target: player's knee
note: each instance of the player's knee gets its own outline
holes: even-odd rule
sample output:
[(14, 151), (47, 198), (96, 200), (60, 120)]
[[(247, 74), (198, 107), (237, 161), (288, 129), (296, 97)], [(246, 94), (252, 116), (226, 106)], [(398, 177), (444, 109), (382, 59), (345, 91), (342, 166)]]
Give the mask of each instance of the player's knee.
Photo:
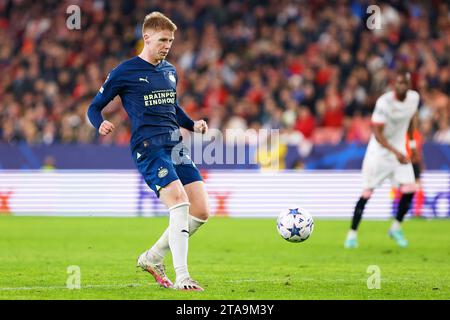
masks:
[(182, 186), (174, 183), (175, 184), (170, 184), (166, 189), (170, 203), (176, 203), (174, 204), (185, 203), (189, 203), (189, 199), (185, 191)]
[(201, 212), (203, 213), (195, 213), (197, 214), (190, 213), (192, 216), (198, 219), (206, 222), (208, 220), (209, 216), (209, 214), (205, 213)]
[(199, 205), (193, 206), (191, 206), (191, 209), (190, 214), (195, 217), (201, 220), (205, 221), (209, 218), (210, 214), (210, 209), (208, 205), (206, 204), (205, 204), (198, 206)]
[(198, 213), (197, 213), (196, 217), (199, 219), (204, 220), (204, 221), (208, 220), (208, 219), (210, 215), (209, 209), (207, 209), (202, 211)]
[(172, 193), (172, 198), (175, 203), (189, 203), (189, 200), (187, 195), (184, 191), (180, 190), (182, 191), (176, 191)]
[(367, 189), (368, 190), (363, 190), (361, 197), (365, 199), (370, 199), (373, 193), (373, 190)]
[(411, 184), (409, 184), (401, 185), (400, 190), (403, 194), (408, 193), (412, 193), (416, 192), (417, 187), (415, 183)]

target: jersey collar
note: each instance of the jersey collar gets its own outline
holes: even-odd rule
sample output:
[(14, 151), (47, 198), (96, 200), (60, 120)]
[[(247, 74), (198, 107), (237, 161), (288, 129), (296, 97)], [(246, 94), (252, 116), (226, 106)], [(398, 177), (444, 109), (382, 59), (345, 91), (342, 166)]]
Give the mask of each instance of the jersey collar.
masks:
[(136, 56), (137, 58), (153, 68), (156, 69), (160, 68), (163, 65), (164, 61), (163, 59), (160, 63), (156, 64), (158, 65), (153, 65), (153, 64), (143, 59), (139, 56)]

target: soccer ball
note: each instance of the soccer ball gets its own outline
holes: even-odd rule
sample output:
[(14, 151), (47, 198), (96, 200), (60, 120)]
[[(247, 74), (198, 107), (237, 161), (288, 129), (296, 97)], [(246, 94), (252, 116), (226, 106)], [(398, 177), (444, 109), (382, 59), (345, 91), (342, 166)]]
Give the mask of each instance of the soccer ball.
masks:
[(279, 215), (277, 221), (277, 229), (282, 238), (290, 242), (302, 242), (308, 239), (312, 233), (314, 228), (314, 223), (313, 219), (308, 211), (303, 208), (294, 207), (282, 211)]

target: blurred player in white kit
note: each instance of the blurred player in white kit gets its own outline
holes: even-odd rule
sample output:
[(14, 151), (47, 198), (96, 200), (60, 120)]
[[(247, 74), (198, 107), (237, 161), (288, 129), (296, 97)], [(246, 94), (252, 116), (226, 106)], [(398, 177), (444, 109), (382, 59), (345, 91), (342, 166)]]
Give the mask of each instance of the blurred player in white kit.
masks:
[[(401, 247), (406, 247), (408, 243), (401, 228), (401, 224), (410, 207), (416, 189), (415, 178), (412, 163), (418, 156), (416, 150), (415, 142), (413, 138), (414, 126), (414, 118), (418, 109), (420, 98), (419, 93), (410, 89), (411, 83), (411, 75), (405, 71), (400, 71), (396, 73), (394, 90), (384, 94), (378, 98), (372, 117), (373, 133), (368, 145), (362, 166), (363, 186), (363, 192), (355, 207), (350, 229), (344, 245), (347, 248), (354, 248), (358, 247), (357, 236), (357, 231), (366, 204), (375, 189), (381, 186), (385, 179), (389, 178), (393, 186), (399, 187), (402, 194), (395, 218), (389, 231), (389, 235)], [(407, 157), (406, 146), (406, 139), (409, 140), (411, 151), (411, 159)]]

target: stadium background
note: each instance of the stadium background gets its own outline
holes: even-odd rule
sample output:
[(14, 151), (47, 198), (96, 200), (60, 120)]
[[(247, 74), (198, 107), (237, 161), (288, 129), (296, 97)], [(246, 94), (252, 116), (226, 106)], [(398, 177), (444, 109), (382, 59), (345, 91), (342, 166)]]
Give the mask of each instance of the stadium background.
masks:
[[(367, 205), (357, 250), (345, 250), (343, 244), (361, 184), (360, 168), (370, 131), (369, 120), (376, 99), (387, 87), (397, 66), (407, 67), (413, 75), (413, 87), (421, 93), (420, 118), (425, 167), (422, 196), (415, 200), (413, 213), (428, 217), (448, 217), (450, 209), (450, 161), (449, 96), (450, 12), (448, 1), (370, 1), (358, 0), (336, 1), (227, 1), (223, 0), (157, 1), (126, 1), (78, 0), (62, 1), (0, 0), (0, 299), (71, 299), (244, 300), (247, 305), (257, 300), (362, 299), (410, 299), (447, 300), (450, 295), (449, 219), (408, 218), (403, 227), (411, 246), (400, 249), (387, 235), (396, 195), (387, 182)], [(158, 239), (167, 226), (168, 215), (134, 169), (128, 146), (128, 122), (117, 98), (105, 109), (105, 116), (117, 125), (114, 134), (100, 139), (86, 118), (86, 109), (113, 66), (139, 52), (141, 20), (151, 10), (161, 10), (177, 23), (176, 39), (168, 60), (176, 65), (179, 75), (178, 92), (181, 104), (194, 119), (206, 118), (211, 128), (224, 133), (227, 143), (238, 137), (238, 145), (224, 144), (223, 157), (233, 152), (246, 157), (239, 165), (205, 163), (194, 151), (210, 149), (209, 142), (192, 145), (193, 157), (205, 176), (214, 216), (189, 242), (189, 270), (206, 290), (196, 294), (162, 289), (145, 273), (135, 273), (136, 257)], [(310, 210), (315, 220), (314, 234), (305, 243), (295, 244), (282, 240), (276, 231), (275, 216), (293, 202)], [(252, 142), (257, 129), (280, 129), (280, 144), (273, 145), (273, 152), (265, 152)], [(380, 7), (382, 30), (368, 30), (366, 7), (374, 2)], [(81, 16), (80, 30), (67, 29), (68, 6), (79, 5)], [(175, 279), (170, 254), (165, 258), (169, 278)], [(274, 312), (300, 310), (298, 305), (289, 308), (276, 306)], [(374, 268), (380, 270), (379, 289), (376, 285)], [(281, 167), (274, 171), (270, 164), (278, 161)], [(265, 163), (254, 163), (256, 153)], [(252, 218), (220, 218), (226, 215)], [(169, 307), (164, 313), (176, 312)]]
[[(444, 1), (380, 1), (382, 29), (370, 31), (366, 26), (368, 1), (39, 1), (13, 0), (0, 3), (0, 213), (23, 215), (159, 215), (165, 212), (142, 182), (134, 169), (128, 147), (129, 123), (117, 97), (106, 109), (103, 115), (117, 126), (115, 132), (105, 137), (98, 136), (86, 117), (87, 107), (113, 67), (138, 53), (141, 47), (141, 24), (144, 14), (156, 10), (163, 12), (177, 24), (176, 38), (168, 60), (178, 68), (178, 95), (182, 106), (193, 119), (207, 118), (210, 128), (224, 132), (226, 141), (234, 139), (233, 130), (245, 131), (238, 143), (246, 155), (246, 161), (238, 165), (205, 164), (194, 157), (206, 177), (214, 213), (218, 215), (253, 216), (273, 216), (290, 202), (303, 204), (319, 217), (349, 217), (360, 188), (359, 170), (370, 133), (370, 117), (375, 101), (388, 87), (396, 68), (405, 67), (411, 71), (414, 89), (421, 93), (420, 122), (426, 172), (423, 177), (424, 196), (414, 208), (416, 214), (428, 216), (448, 216), (450, 212), (450, 26), (449, 5)], [(263, 157), (268, 163), (253, 163), (258, 148), (250, 142), (253, 134), (261, 129), (280, 129), (280, 144)], [(367, 217), (388, 217), (395, 204), (395, 194), (386, 183), (368, 206)], [(81, 14), (81, 30), (68, 30), (66, 8), (73, 4), (79, 5)], [(259, 169), (274, 160), (280, 161), (280, 170), (274, 173)], [(225, 146), (225, 153), (236, 146)]]

